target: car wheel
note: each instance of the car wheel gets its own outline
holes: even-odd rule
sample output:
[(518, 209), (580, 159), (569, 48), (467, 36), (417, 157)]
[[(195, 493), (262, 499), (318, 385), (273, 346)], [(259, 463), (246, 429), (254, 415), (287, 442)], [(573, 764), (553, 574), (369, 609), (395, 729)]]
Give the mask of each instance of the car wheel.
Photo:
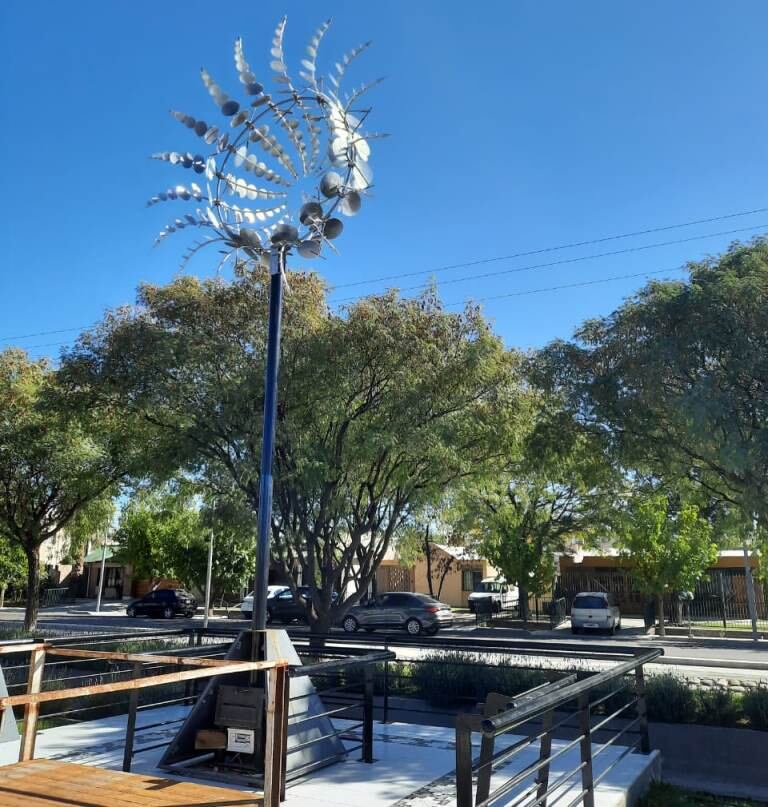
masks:
[(353, 633), (357, 631), (359, 627), (357, 620), (352, 616), (347, 616), (343, 622), (343, 627), (345, 631), (349, 633)]
[(405, 624), (405, 629), (408, 634), (412, 636), (418, 636), (422, 631), (422, 626), (418, 619), (412, 618), (407, 620)]
[(617, 624), (615, 620), (614, 621), (611, 626), (610, 631), (610, 635), (615, 635), (617, 629), (616, 624)]
[(242, 618), (248, 620), (252, 620), (252, 612), (246, 611), (241, 610), (241, 612)]
[(439, 628), (438, 626), (434, 626), (425, 631), (427, 635), (431, 636), (435, 636), (438, 632)]
[(163, 611), (163, 618), (168, 619), (172, 619), (174, 616), (174, 611), (170, 606), (166, 606)]
[(265, 622), (266, 624), (270, 624), (273, 622), (274, 618), (273, 614), (271, 609), (267, 608), (265, 618)]
[(616, 631), (620, 631), (622, 627), (621, 620), (620, 618), (616, 626)]
[(571, 629), (573, 634), (578, 634), (580, 629), (577, 627), (572, 625)]
[(126, 616), (134, 618), (138, 616), (134, 607), (131, 606), (126, 609)]

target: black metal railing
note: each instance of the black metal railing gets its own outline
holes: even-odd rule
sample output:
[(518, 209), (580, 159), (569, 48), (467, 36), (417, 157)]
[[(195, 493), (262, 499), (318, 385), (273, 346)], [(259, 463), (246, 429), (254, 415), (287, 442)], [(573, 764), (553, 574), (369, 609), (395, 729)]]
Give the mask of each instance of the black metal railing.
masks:
[[(482, 807), (514, 792), (518, 804), (546, 806), (548, 798), (563, 788), (577, 786), (578, 792), (569, 803), (569, 807), (579, 804), (594, 807), (595, 787), (624, 757), (638, 749), (647, 755), (650, 751), (645, 703), (644, 666), (662, 654), (661, 649), (652, 649), (577, 682), (571, 677), (537, 688), (512, 699), (511, 706), (494, 715), (466, 715), (458, 718), (456, 728), (456, 779), (457, 807)], [(501, 766), (538, 742), (537, 759), (522, 766), (492, 791), (490, 787), (492, 772), (500, 773)], [(551, 782), (550, 777), (553, 762), (578, 747), (579, 763), (561, 773)], [(596, 776), (593, 767), (594, 760), (620, 739), (623, 750)], [(513, 731), (517, 732), (510, 746), (495, 752), (495, 740)], [(471, 740), (474, 732), (481, 733), (480, 758), (473, 761)], [(553, 751), (553, 738), (565, 737), (559, 748)], [(597, 733), (608, 737), (593, 749)], [(635, 715), (627, 720), (627, 714), (631, 709)], [(629, 676), (635, 676), (631, 690)], [(634, 733), (634, 740), (627, 740)]]

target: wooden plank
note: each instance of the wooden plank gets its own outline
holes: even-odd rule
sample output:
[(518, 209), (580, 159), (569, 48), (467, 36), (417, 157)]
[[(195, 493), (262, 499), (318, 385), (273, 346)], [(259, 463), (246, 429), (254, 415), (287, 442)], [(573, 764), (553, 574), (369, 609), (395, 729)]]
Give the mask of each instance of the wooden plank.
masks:
[[(26, 701), (23, 722), (22, 734), (19, 753), (19, 761), (32, 760), (34, 753), (37, 725), (37, 720), (39, 712), (39, 703), (32, 701)], [(45, 645), (39, 645), (32, 650), (30, 657), (28, 680), (27, 695), (34, 695), (40, 692), (42, 684), (45, 658)]]
[(22, 653), (33, 651), (38, 648), (45, 648), (48, 646), (44, 643), (29, 643), (14, 645), (0, 645), (0, 655), (5, 655), (9, 654)]
[(172, 664), (181, 666), (202, 667), (219, 667), (231, 664), (232, 660), (172, 656), (141, 653), (131, 653), (96, 651), (68, 648), (48, 647), (49, 655), (78, 658), (91, 658), (99, 660), (139, 662), (161, 664)]
[(222, 807), (226, 805), (254, 805), (261, 802), (262, 795), (206, 785), (163, 779), (159, 777), (124, 773), (100, 768), (50, 760), (36, 760), (0, 768), (0, 806), (5, 807), (74, 807), (114, 807), (115, 803), (131, 807)]
[[(272, 669), (280, 663), (272, 661), (263, 662), (231, 662), (226, 665), (214, 668), (208, 667), (146, 677), (138, 680), (129, 680), (105, 684), (12, 696), (0, 698), (0, 710), (12, 706), (62, 700), (75, 697), (148, 688), (183, 681), (256, 670)], [(284, 661), (282, 667), (288, 664)]]

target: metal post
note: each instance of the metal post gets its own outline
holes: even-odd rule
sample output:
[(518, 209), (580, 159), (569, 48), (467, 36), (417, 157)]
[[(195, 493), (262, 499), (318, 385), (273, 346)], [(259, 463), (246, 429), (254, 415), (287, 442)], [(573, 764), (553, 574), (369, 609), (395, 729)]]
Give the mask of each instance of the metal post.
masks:
[[(388, 721), (389, 697), (389, 661), (385, 660), (384, 664), (383, 679), (383, 685), (384, 689), (383, 698), (383, 712), (382, 721), (385, 725)], [(387, 641), (385, 640), (384, 647), (385, 652), (389, 650)]]
[[(209, 620), (211, 593), (212, 565), (213, 561), (214, 535), (214, 529), (212, 524), (211, 528), (208, 552), (206, 580), (205, 601), (205, 610), (203, 624), (203, 628), (207, 629)], [(215, 499), (212, 510), (212, 518), (215, 508)]]
[[(139, 689), (132, 689), (129, 694), (129, 709), (128, 713), (122, 770), (130, 773), (132, 761), (135, 731), (139, 693)], [(141, 662), (135, 662), (133, 666), (133, 673), (134, 679), (140, 678), (142, 673), (142, 666)]]
[(579, 708), (581, 739), (580, 744), (582, 769), (581, 767), (582, 779), (583, 803), (584, 807), (594, 807), (594, 787), (592, 763), (591, 734), (591, 717), (589, 699), (589, 692), (585, 692), (579, 698)]
[(96, 611), (100, 613), (104, 584), (105, 567), (106, 555), (106, 535), (104, 535), (103, 542), (100, 575), (99, 580)]
[(364, 692), (363, 715), (362, 761), (366, 763), (373, 763), (373, 723), (374, 689), (373, 670), (370, 664), (366, 664), (364, 668)]
[(469, 715), (457, 715), (455, 752), (456, 756), (456, 769), (457, 807), (473, 807), (473, 799), (471, 729), (466, 720)]
[[(759, 640), (758, 632), (757, 613), (754, 583), (751, 566), (749, 548), (746, 540), (743, 544), (743, 554), (746, 586), (748, 605), (752, 629), (752, 637), (755, 642)], [(753, 526), (755, 533), (757, 532), (757, 519), (754, 519)]]
[(642, 664), (637, 667), (635, 672), (636, 678), (636, 688), (638, 700), (637, 705), (637, 710), (639, 721), (639, 728), (641, 739), (641, 751), (646, 754), (650, 753), (650, 745), (645, 688), (644, 671)]
[[(553, 726), (554, 710), (551, 709), (543, 714), (543, 723), (542, 728), (544, 732), (540, 742), (540, 747), (539, 762), (543, 762), (551, 757), (552, 734)], [(547, 794), (549, 787), (549, 778), (550, 768), (549, 761), (539, 769), (536, 781), (537, 787), (536, 794), (540, 807), (546, 807), (547, 803)]]
[(727, 631), (726, 599), (725, 592), (723, 570), (721, 569), (718, 574), (720, 596), (722, 613), (723, 631)]
[[(258, 535), (253, 615), (253, 630), (262, 632), (266, 627), (267, 598), (270, 552), (270, 537), (273, 482), (272, 474), (277, 408), (277, 391), (280, 351), (284, 255), (283, 247), (273, 246), (270, 258), (270, 275), (269, 318), (266, 367), (265, 374), (263, 431), (258, 512)], [(253, 646), (257, 647), (258, 643), (254, 641)]]

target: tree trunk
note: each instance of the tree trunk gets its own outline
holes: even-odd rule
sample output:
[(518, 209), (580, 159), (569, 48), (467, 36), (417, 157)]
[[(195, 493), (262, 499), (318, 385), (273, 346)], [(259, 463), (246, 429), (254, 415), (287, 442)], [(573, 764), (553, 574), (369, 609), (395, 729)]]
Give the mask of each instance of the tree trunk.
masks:
[(528, 588), (522, 585), (518, 585), (519, 599), (519, 614), (524, 625), (527, 625), (529, 616), (528, 605)]
[(431, 597), (435, 597), (433, 586), (432, 569), (433, 558), (432, 555), (432, 548), (429, 539), (429, 527), (425, 528), (424, 541), (424, 546), (426, 565), (426, 574), (428, 583), (429, 593)]
[(26, 604), (24, 620), (24, 631), (31, 631), (35, 629), (37, 623), (40, 601), (39, 578), (40, 557), (39, 556), (39, 546), (25, 547), (28, 565)]
[(7, 588), (7, 585), (2, 585), (0, 588), (0, 609), (4, 609), (4, 604), (5, 596)]
[(666, 636), (665, 631), (664, 601), (663, 594), (656, 594), (657, 614), (659, 630), (658, 636)]

